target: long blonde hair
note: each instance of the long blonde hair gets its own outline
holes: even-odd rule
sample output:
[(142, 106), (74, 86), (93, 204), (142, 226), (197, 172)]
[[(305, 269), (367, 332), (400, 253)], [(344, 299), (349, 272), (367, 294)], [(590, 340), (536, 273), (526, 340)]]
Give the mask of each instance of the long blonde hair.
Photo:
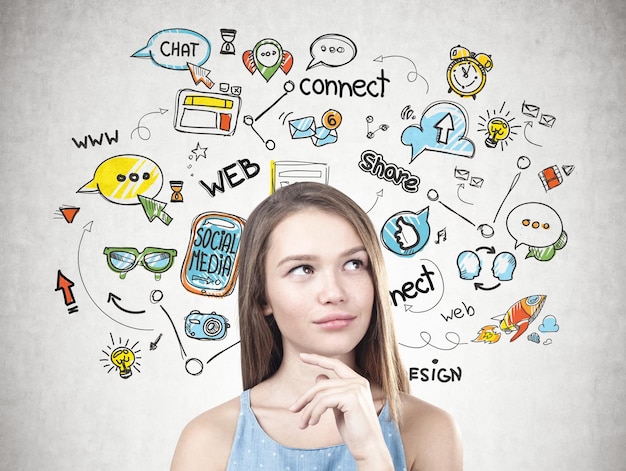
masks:
[(282, 188), (261, 202), (251, 213), (244, 228), (241, 241), (238, 292), (243, 388), (248, 389), (273, 375), (281, 364), (283, 355), (281, 334), (272, 317), (263, 315), (266, 285), (265, 262), (270, 235), (275, 226), (286, 217), (303, 209), (312, 207), (338, 215), (351, 224), (362, 241), (369, 257), (374, 288), (374, 302), (370, 325), (365, 335), (356, 348), (356, 362), (358, 373), (382, 388), (394, 419), (398, 419), (400, 393), (409, 392), (409, 380), (398, 351), (389, 299), (387, 277), (382, 253), (375, 230), (367, 214), (350, 198), (330, 185), (306, 182), (293, 184)]

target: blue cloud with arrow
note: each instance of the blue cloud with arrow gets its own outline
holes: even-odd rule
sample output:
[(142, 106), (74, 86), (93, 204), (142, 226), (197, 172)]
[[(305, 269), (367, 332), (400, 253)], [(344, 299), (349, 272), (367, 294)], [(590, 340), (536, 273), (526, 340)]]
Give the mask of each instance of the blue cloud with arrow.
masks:
[(468, 120), (466, 111), (458, 105), (452, 102), (440, 101), (432, 104), (424, 111), (419, 126), (411, 125), (404, 130), (401, 136), (401, 140), (404, 145), (411, 146), (412, 150), (411, 162), (425, 150), (431, 150), (468, 158), (473, 158), (475, 151), (474, 143), (466, 137)]

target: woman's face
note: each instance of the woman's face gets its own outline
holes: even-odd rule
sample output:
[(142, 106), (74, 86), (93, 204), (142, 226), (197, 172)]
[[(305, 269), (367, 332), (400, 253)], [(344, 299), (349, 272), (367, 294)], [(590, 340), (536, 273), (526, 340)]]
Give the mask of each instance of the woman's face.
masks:
[(351, 225), (344, 219), (331, 213), (312, 208), (299, 211), (283, 219), (273, 230), (269, 240), (269, 249), (265, 260), (266, 282), (266, 304), (264, 308), (264, 315), (273, 314), (282, 335), (284, 354), (304, 352), (333, 356), (339, 356), (352, 352), (367, 331), (371, 317), (374, 298), (374, 291), (369, 258), (361, 240)]

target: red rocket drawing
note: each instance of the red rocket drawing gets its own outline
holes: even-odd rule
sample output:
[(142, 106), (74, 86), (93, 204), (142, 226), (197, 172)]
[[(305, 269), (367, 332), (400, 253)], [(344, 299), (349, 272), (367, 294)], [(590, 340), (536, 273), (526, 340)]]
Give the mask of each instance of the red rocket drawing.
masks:
[(547, 295), (532, 295), (518, 301), (510, 307), (506, 313), (500, 316), (495, 317), (492, 319), (500, 321), (500, 329), (508, 334), (516, 330), (516, 332), (511, 339), (512, 342), (521, 336), (528, 328), (529, 324), (533, 322), (539, 314), (546, 300)]

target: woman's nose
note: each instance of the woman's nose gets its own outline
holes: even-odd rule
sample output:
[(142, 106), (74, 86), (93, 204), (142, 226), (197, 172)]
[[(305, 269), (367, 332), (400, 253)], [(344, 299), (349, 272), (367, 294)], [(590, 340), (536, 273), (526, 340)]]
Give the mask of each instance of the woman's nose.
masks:
[(331, 304), (343, 302), (346, 298), (346, 292), (339, 276), (335, 273), (325, 273), (321, 280), (319, 295), (320, 302), (324, 304), (330, 303)]

